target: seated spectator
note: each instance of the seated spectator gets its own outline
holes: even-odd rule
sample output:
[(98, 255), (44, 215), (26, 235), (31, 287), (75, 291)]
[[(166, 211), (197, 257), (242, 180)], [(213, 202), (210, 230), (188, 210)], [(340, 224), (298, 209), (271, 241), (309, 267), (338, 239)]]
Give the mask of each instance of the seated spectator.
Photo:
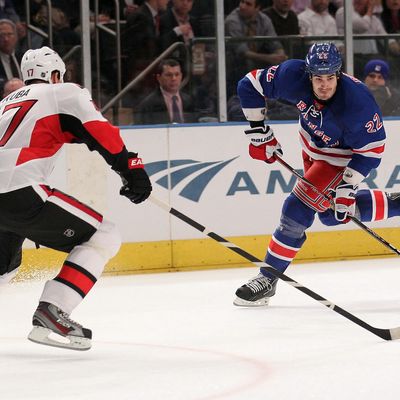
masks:
[(156, 124), (179, 123), (188, 123), (197, 121), (197, 117), (194, 112), (194, 108), (190, 96), (180, 91), (180, 88), (183, 76), (179, 62), (173, 59), (166, 59), (160, 62), (156, 76), (159, 87), (149, 94), (139, 105), (137, 110), (134, 114), (134, 124)]
[[(294, 0), (273, 0), (272, 6), (265, 8), (263, 11), (271, 20), (274, 26), (274, 28), (278, 36), (291, 35), (297, 35), (300, 33), (299, 24), (298, 18), (296, 13), (291, 9)], [(283, 43), (286, 54), (290, 54), (293, 59), (300, 56), (297, 52), (291, 49), (296, 48), (296, 42), (291, 42), (287, 41)]]
[(306, 8), (303, 12), (298, 15), (300, 27), (300, 34), (308, 36), (326, 36), (338, 35), (336, 21), (329, 13), (328, 8), (329, 4), (329, 0), (311, 0), (310, 6)]
[(5, 19), (0, 19), (0, 90), (1, 92), (6, 81), (14, 77), (22, 78), (21, 73), (19, 65), (19, 60), (15, 52), (18, 38), (17, 36), (16, 25), (11, 20)]
[(293, 0), (273, 0), (272, 6), (264, 9), (263, 11), (271, 20), (273, 24), (275, 30), (278, 36), (285, 35), (298, 35), (300, 31), (298, 18), (295, 12), (291, 10)]
[[(232, 53), (228, 61), (228, 73), (229, 77), (232, 82), (228, 82), (228, 95), (231, 95), (236, 89), (236, 83), (244, 74), (253, 69), (262, 68), (278, 64), (286, 60), (287, 56), (280, 42), (276, 41), (264, 40), (266, 41), (251, 41), (235, 42), (227, 49)], [(235, 38), (250, 38), (256, 36), (266, 36), (275, 37), (277, 36), (271, 19), (260, 10), (261, 4), (261, 0), (240, 0), (239, 6), (228, 15), (225, 20), (225, 26), (226, 34)]]
[(171, 0), (171, 5), (160, 19), (160, 42), (162, 51), (169, 47), (172, 44), (179, 41), (188, 45), (193, 38), (200, 35), (200, 31), (195, 19), (190, 15), (193, 5), (194, 0)]
[[(150, 63), (160, 54), (159, 29), (159, 24), (160, 18), (167, 6), (168, 0), (147, 0), (133, 13), (128, 17), (124, 31), (122, 33), (121, 41), (123, 53), (127, 57), (126, 78), (128, 82), (133, 79), (149, 66)], [(132, 93), (132, 105), (136, 105), (149, 91), (153, 89), (153, 81), (149, 75), (142, 83), (134, 89), (134, 93)]]
[(23, 81), (21, 79), (17, 78), (11, 78), (10, 80), (6, 81), (4, 85), (3, 90), (2, 98), (4, 98), (10, 94), (11, 93), (19, 89), (24, 86), (25, 86)]
[(364, 82), (372, 93), (382, 112), (382, 116), (400, 116), (400, 93), (388, 84), (389, 76), (389, 64), (382, 60), (376, 59), (370, 61), (365, 65), (364, 72)]
[(8, 19), (12, 21), (16, 24), (20, 21), (20, 17), (17, 13), (14, 6), (13, 0), (3, 0), (1, 1), (0, 2), (0, 19)]
[[(353, 34), (360, 34), (373, 35), (378, 34), (387, 34), (387, 33), (380, 19), (374, 14), (375, 4), (375, 0), (353, 0), (353, 14), (352, 18), (353, 24)], [(376, 57), (381, 52), (376, 39), (356, 39), (354, 47), (355, 56), (354, 61), (354, 75), (357, 77), (362, 79), (362, 69), (366, 62)], [(336, 11), (336, 22), (339, 35), (344, 34), (344, 8), (342, 7)]]
[[(385, 30), (390, 34), (396, 34), (400, 33), (400, 0), (383, 0), (382, 5), (383, 11), (382, 9), (381, 17)], [(396, 38), (393, 42), (390, 49), (392, 54), (396, 56), (400, 55), (400, 40)]]

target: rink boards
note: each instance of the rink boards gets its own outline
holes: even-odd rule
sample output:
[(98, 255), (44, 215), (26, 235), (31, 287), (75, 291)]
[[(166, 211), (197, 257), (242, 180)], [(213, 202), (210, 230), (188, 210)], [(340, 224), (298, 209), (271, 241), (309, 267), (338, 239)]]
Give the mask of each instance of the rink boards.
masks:
[[(227, 238), (260, 258), (264, 255), (268, 239), (278, 224), (282, 203), (296, 183), (295, 178), (277, 163), (270, 165), (253, 160), (247, 154), (248, 142), (243, 132), (248, 124), (202, 124), (204, 125), (159, 126), (148, 128), (122, 127), (121, 133), (129, 150), (139, 152), (151, 177), (155, 196), (220, 235)], [(245, 260), (149, 202), (136, 206), (119, 196), (120, 179), (102, 160), (97, 154), (91, 153), (82, 145), (68, 145), (60, 155), (60, 159), (51, 179), (52, 185), (71, 194), (103, 213), (105, 217), (115, 222), (120, 230), (124, 244), (120, 252), (108, 265), (106, 271), (117, 273), (126, 273), (197, 268), (212, 268), (218, 266), (246, 265)], [(309, 231), (308, 240), (297, 256), (298, 261), (390, 255), (388, 250), (353, 224), (332, 228), (325, 227), (317, 219)], [(397, 154), (400, 144), (400, 121), (391, 120), (384, 123), (389, 138), (381, 165), (362, 186), (400, 192), (400, 161)], [(297, 123), (271, 124), (283, 148), (285, 160), (300, 172), (302, 168)], [(42, 266), (55, 267), (64, 258), (63, 254), (44, 249), (34, 251), (28, 243), (24, 252), (24, 268)], [(399, 229), (400, 219), (395, 219), (369, 225), (396, 247), (400, 247)]]

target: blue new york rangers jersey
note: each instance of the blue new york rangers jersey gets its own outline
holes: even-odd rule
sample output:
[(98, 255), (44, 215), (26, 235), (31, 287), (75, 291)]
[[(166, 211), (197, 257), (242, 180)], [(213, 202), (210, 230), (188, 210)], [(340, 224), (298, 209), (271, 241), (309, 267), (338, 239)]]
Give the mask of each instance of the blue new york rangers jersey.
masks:
[(248, 121), (260, 121), (265, 119), (265, 98), (284, 100), (296, 106), (300, 112), (299, 123), (300, 142), (303, 149), (310, 157), (316, 160), (323, 160), (333, 165), (348, 167), (356, 171), (365, 177), (371, 170), (379, 165), (384, 149), (386, 135), (383, 124), (381, 112), (373, 97), (365, 85), (356, 79), (345, 74), (341, 74), (335, 94), (330, 100), (324, 103), (316, 101), (313, 95), (311, 83), (308, 73), (305, 68), (305, 62), (301, 60), (289, 60), (277, 66), (268, 69), (251, 71), (238, 83), (238, 93), (244, 113)]

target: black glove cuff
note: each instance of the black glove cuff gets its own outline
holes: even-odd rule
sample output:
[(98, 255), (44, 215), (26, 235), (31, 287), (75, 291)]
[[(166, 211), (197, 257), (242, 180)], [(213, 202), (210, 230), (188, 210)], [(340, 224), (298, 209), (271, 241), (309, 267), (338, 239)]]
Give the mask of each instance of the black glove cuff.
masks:
[(252, 129), (253, 128), (260, 127), (264, 128), (264, 120), (260, 120), (262, 121), (249, 121), (249, 123)]

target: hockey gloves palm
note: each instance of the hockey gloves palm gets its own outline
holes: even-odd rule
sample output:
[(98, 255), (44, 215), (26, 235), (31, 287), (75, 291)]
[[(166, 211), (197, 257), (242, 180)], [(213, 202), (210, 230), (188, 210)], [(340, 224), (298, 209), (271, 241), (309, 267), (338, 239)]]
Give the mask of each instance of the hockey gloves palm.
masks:
[(249, 153), (252, 158), (270, 163), (276, 162), (275, 153), (279, 155), (283, 155), (282, 151), (281, 146), (275, 137), (272, 129), (268, 125), (266, 126), (254, 127), (245, 131), (245, 133), (250, 140), (249, 149)]
[(136, 153), (129, 153), (128, 165), (128, 169), (120, 172), (123, 184), (120, 190), (120, 195), (127, 197), (131, 201), (136, 204), (140, 203), (147, 199), (150, 195), (152, 190), (152, 186), (148, 176), (144, 168), (144, 164), (142, 163), (142, 159), (137, 157), (139, 155)]
[(336, 188), (334, 202), (334, 208), (335, 216), (336, 220), (340, 222), (345, 223), (349, 222), (350, 220), (349, 216), (353, 216), (355, 212), (355, 198), (358, 187), (358, 185), (354, 185), (346, 182), (343, 179)]

